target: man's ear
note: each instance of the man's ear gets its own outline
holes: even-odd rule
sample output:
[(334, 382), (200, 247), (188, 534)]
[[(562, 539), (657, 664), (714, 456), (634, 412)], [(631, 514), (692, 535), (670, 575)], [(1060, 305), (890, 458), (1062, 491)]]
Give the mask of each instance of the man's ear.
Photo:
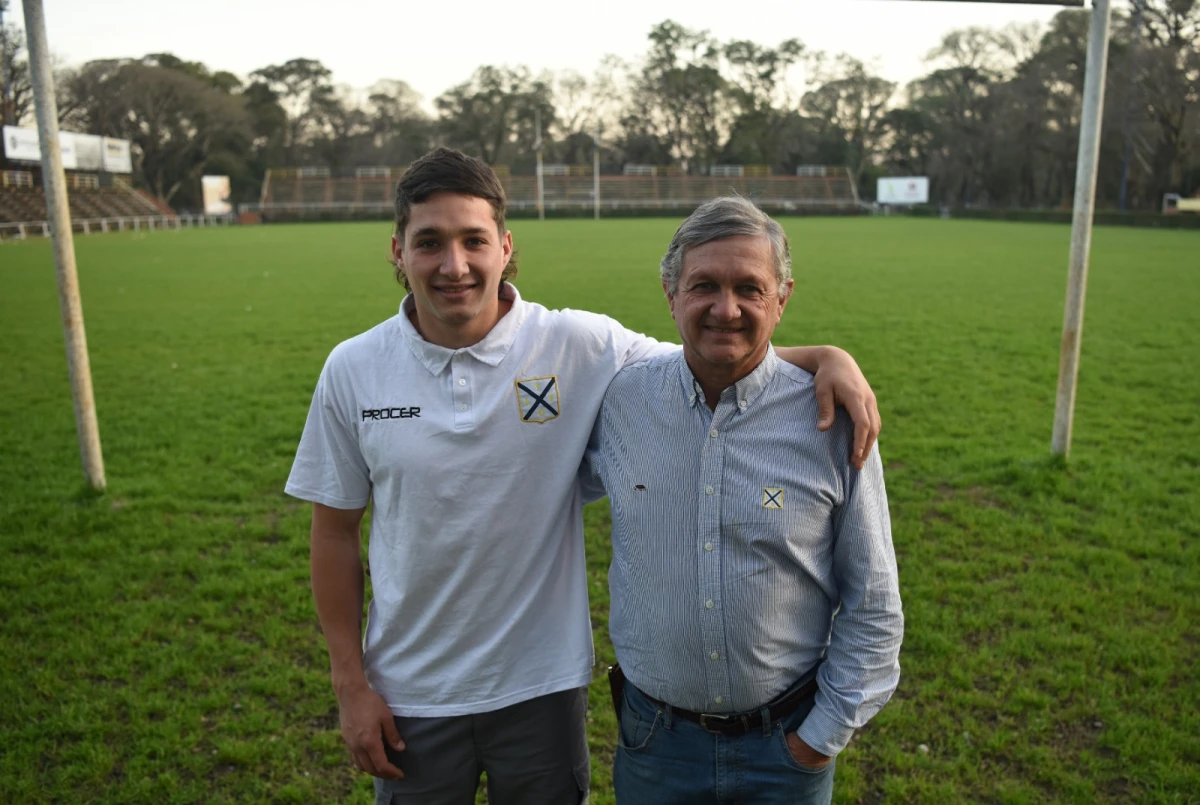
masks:
[(663, 280), (662, 284), (663, 292), (667, 299), (672, 318), (676, 317), (675, 316), (674, 304), (675, 298), (669, 289), (669, 286), (667, 282)]
[(782, 285), (783, 296), (779, 298), (779, 308), (778, 306), (779, 319), (781, 320), (783, 314), (786, 306), (792, 295), (794, 288), (794, 279), (789, 279)]
[(397, 268), (402, 268), (404, 263), (403, 258), (403, 243), (402, 238), (397, 234), (393, 234), (391, 241), (391, 252), (393, 260)]

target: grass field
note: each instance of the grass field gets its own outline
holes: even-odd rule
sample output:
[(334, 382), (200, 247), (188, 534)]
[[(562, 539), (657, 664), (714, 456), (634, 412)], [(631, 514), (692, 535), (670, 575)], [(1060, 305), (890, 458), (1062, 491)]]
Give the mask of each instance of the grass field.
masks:
[[(1200, 234), (1100, 228), (1095, 233), (1072, 461), (1067, 466), (1048, 459), (1069, 234), (1063, 226), (892, 219), (785, 221), (795, 252), (799, 291), (776, 335), (776, 343), (837, 343), (855, 354), (880, 396), (885, 425), (882, 442), (907, 623), (898, 693), (839, 759), (836, 803), (1200, 803), (1200, 372)], [(370, 780), (352, 772), (340, 736), (307, 578), (307, 508), (281, 493), (317, 374), (331, 346), (394, 313), (401, 295), (386, 261), (386, 223), (245, 228), (86, 237), (76, 242), (109, 489), (102, 497), (83, 491), (49, 245), (39, 240), (0, 247), (0, 802), (200, 803), (369, 802)], [(524, 296), (542, 303), (604, 311), (656, 337), (674, 336), (654, 270), (676, 221), (514, 222)], [(613, 660), (606, 634), (608, 513), (603, 503), (587, 510), (591, 589), (599, 664)], [(612, 717), (600, 676), (592, 690), (593, 803), (611, 804)]]

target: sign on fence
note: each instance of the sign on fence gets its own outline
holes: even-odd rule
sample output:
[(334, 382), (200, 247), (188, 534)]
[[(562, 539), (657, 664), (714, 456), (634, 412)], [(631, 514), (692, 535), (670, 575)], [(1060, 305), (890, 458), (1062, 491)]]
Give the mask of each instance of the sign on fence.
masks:
[(929, 182), (928, 177), (893, 177), (877, 179), (877, 202), (881, 204), (921, 204), (928, 203), (929, 193)]

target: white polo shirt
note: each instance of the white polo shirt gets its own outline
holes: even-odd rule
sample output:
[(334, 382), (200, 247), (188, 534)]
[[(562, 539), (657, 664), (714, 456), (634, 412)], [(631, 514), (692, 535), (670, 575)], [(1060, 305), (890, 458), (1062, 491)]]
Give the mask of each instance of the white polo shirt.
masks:
[(408, 319), (413, 300), (406, 296), (398, 315), (334, 348), (322, 371), (286, 490), (289, 495), (346, 510), (372, 505), (369, 560), (373, 592), (364, 642), (364, 664), (368, 681), (397, 715), (431, 717), (487, 712), (542, 695), (589, 684), (593, 663), (578, 468), (607, 385), (622, 367), (677, 348), (628, 330), (607, 316), (571, 310), (554, 311), (521, 300), (516, 288), (506, 284), (501, 292), (513, 299), (512, 308), (481, 342), (455, 351), (425, 342)]

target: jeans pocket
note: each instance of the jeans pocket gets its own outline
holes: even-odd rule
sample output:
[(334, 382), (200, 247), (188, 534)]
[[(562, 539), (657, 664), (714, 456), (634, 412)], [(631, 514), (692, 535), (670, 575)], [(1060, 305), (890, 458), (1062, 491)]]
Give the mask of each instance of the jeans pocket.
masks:
[(787, 741), (788, 730), (781, 725), (777, 725), (776, 743), (782, 755), (783, 763), (793, 769), (811, 775), (819, 774), (827, 770), (835, 762), (832, 758), (826, 763), (818, 767), (812, 767), (802, 764), (795, 758)]
[(619, 721), (618, 737), (621, 748), (631, 751), (637, 751), (645, 748), (656, 731), (663, 715), (656, 707), (653, 711), (640, 712), (630, 706), (628, 689), (623, 697), (621, 715)]

